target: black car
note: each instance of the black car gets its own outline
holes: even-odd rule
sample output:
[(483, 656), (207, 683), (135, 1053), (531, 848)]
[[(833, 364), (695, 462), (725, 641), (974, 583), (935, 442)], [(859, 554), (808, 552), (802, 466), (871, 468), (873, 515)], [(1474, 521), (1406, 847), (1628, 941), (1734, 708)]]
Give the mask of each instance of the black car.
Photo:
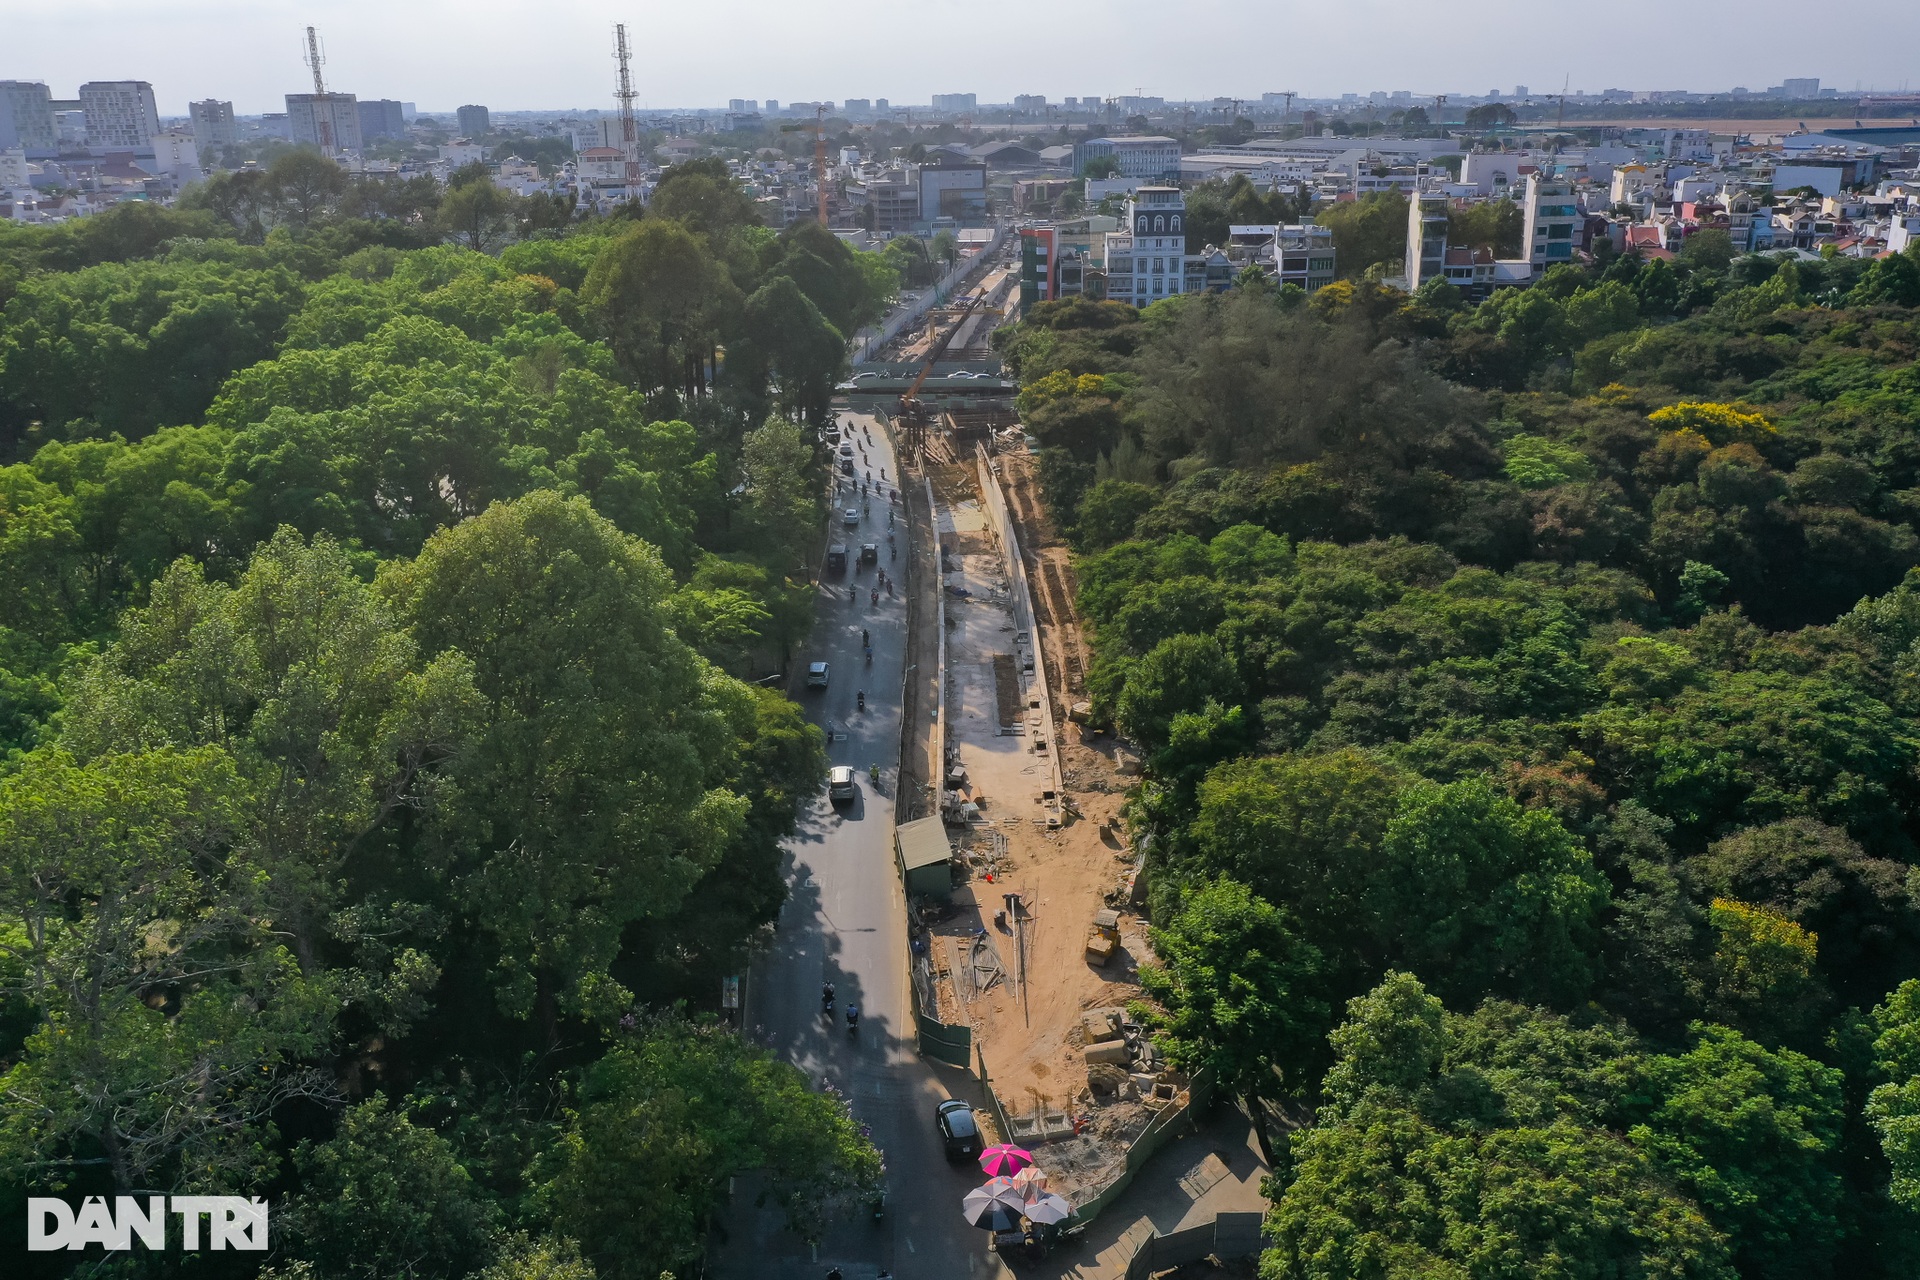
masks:
[(957, 1099), (949, 1099), (936, 1107), (936, 1125), (942, 1137), (946, 1156), (952, 1162), (978, 1157), (982, 1150), (982, 1137), (970, 1103)]

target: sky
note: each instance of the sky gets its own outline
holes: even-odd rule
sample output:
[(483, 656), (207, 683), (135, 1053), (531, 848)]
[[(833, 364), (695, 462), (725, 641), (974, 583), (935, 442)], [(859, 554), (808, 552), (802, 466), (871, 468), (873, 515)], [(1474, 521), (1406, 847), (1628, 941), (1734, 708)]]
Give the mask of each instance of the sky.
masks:
[(987, 102), (1035, 92), (1053, 99), (1138, 93), (1180, 100), (1295, 90), (1309, 96), (1402, 89), (1421, 94), (1577, 90), (1764, 88), (1791, 76), (1818, 76), (1826, 86), (1920, 87), (1920, 4), (1875, 4), (1861, 23), (1817, 20), (1799, 0), (1717, 0), (1644, 12), (1511, 0), (1323, 0), (1311, 4), (1288, 0), (916, 0), (911, 5), (823, 3), (818, 0), (719, 0), (644, 6), (621, 0), (173, 0), (0, 0), (0, 79), (44, 80), (62, 98), (91, 78), (151, 81), (163, 116), (183, 115), (191, 99), (230, 99), (241, 114), (284, 109), (282, 95), (312, 87), (302, 59), (304, 25), (317, 25), (325, 46), (328, 88), (441, 110), (473, 101), (501, 111), (613, 105), (612, 23), (626, 22), (635, 51), (634, 78), (642, 107), (724, 107), (730, 98), (805, 100), (885, 97), (897, 104), (926, 103), (934, 92), (974, 92)]

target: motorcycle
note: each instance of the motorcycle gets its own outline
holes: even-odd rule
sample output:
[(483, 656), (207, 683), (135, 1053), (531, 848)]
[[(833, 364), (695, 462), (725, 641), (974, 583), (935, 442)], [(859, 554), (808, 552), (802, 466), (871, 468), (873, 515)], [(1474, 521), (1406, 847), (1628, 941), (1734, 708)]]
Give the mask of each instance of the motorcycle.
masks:
[(849, 1005), (846, 1012), (847, 1033), (850, 1037), (856, 1035), (860, 1013), (857, 1005)]
[(870, 590), (870, 602), (872, 606), (877, 606), (879, 595), (878, 589), (876, 588)]
[(834, 1009), (835, 997), (834, 988), (830, 983), (822, 988), (822, 1014), (830, 1017)]
[(863, 690), (857, 691), (856, 700), (857, 710), (864, 711), (866, 707), (866, 702)]
[(873, 651), (870, 645), (864, 648), (865, 663), (867, 667), (871, 668), (873, 660)]

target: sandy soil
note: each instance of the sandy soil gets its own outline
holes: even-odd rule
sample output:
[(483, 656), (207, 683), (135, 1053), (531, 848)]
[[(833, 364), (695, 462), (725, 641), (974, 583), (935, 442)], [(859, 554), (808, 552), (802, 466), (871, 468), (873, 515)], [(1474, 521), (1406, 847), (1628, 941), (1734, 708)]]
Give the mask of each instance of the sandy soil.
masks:
[[(1067, 704), (1079, 698), (1085, 653), (1072, 606), (1070, 566), (1065, 548), (1045, 523), (1027, 458), (1004, 456), (1002, 472), (1021, 537), (1035, 546), (1026, 566), (1035, 588), (1040, 648), (1065, 740), (1058, 744), (1072, 815), (1062, 828), (1048, 831), (1038, 799), (1048, 773), (1031, 740), (1040, 720), (1003, 727), (995, 696), (993, 658), (1014, 652), (1004, 561), (988, 530), (971, 467), (937, 468), (938, 522), (946, 551), (947, 584), (970, 593), (948, 598), (948, 724), (973, 797), (983, 798), (982, 819), (966, 836), (975, 876), (957, 899), (976, 908), (935, 930), (942, 964), (952, 978), (941, 1001), (974, 1027), (998, 1094), (1009, 1113), (1087, 1111), (1081, 1015), (1087, 1009), (1124, 1004), (1137, 995), (1136, 966), (1148, 953), (1143, 921), (1123, 914), (1122, 951), (1101, 970), (1089, 965), (1083, 953), (1092, 918), (1123, 890), (1134, 858), (1114, 828), (1128, 782), (1123, 753), (1090, 749), (1066, 718)], [(1006, 976), (975, 994), (967, 940), (976, 919), (987, 929)], [(1026, 912), (1019, 924), (996, 919), (1009, 892), (1019, 893)]]

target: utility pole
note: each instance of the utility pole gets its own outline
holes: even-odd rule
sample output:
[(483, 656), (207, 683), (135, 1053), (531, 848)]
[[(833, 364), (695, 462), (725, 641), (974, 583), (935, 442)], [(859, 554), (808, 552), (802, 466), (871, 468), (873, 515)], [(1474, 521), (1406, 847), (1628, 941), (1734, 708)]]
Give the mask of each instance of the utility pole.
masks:
[(325, 60), (317, 36), (316, 27), (306, 26), (306, 64), (311, 68), (314, 84), (314, 100), (313, 109), (317, 139), (323, 153), (331, 159), (336, 153), (334, 142), (331, 104), (324, 83), (322, 69)]
[(634, 102), (637, 95), (632, 86), (630, 71), (630, 49), (624, 24), (615, 24), (616, 57), (618, 64), (618, 82), (615, 96), (619, 104), (624, 164), (624, 181), (628, 200), (637, 200), (642, 180), (642, 170), (638, 150), (639, 143), (638, 128), (634, 113)]

